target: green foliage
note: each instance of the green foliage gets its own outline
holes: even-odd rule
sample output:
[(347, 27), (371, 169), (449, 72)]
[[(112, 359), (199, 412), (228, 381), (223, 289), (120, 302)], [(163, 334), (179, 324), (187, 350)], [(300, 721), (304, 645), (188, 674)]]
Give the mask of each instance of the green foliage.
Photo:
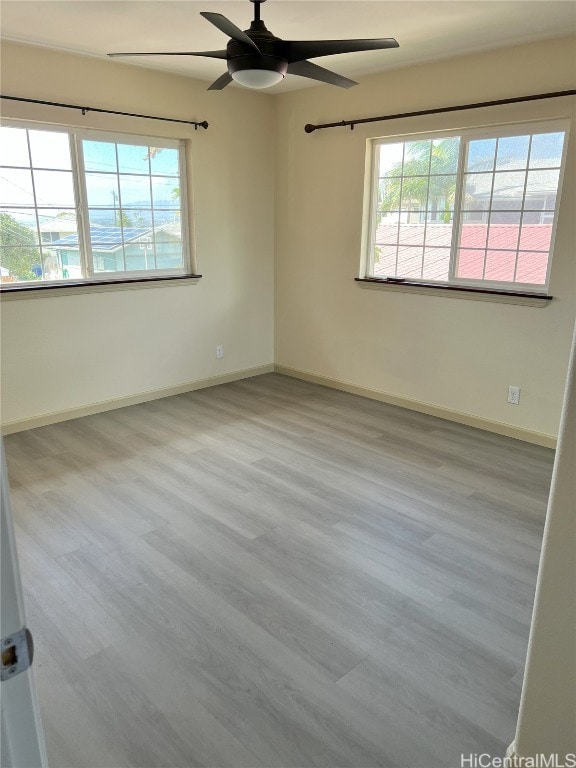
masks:
[[(405, 161), (394, 165), (380, 182), (379, 195), (379, 210), (386, 212), (408, 208), (416, 202), (422, 210), (428, 202), (428, 210), (442, 210), (453, 207), (456, 190), (456, 171), (459, 149), (459, 139), (449, 138), (438, 141), (422, 140), (408, 143)], [(442, 213), (442, 218), (446, 221), (450, 221), (450, 213)], [(428, 177), (428, 173), (448, 175), (432, 175)]]
[(41, 262), (40, 249), (35, 243), (35, 238), (33, 232), (25, 226), (17, 222), (13, 217), (6, 213), (0, 213), (0, 245), (3, 246), (0, 251), (0, 263), (2, 267), (8, 270), (11, 277), (19, 281), (38, 279), (32, 270), (33, 266)]
[(123, 227), (132, 227), (133, 225), (131, 219), (125, 211), (118, 208), (115, 213), (115, 225), (118, 227), (122, 226)]

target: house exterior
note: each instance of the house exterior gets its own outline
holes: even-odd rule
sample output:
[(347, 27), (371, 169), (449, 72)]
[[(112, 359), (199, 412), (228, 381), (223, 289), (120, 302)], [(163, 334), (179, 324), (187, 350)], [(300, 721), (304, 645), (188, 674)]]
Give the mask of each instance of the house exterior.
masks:
[[(156, 228), (120, 227), (90, 227), (90, 236), (95, 272), (110, 272), (139, 271), (154, 267), (160, 269), (177, 269), (183, 264), (181, 226), (179, 222), (173, 222)], [(54, 242), (49, 246), (55, 250), (65, 279), (80, 267), (79, 233), (75, 232)]]
[(77, 233), (77, 221), (75, 215), (59, 215), (39, 224), (40, 233), (42, 244), (50, 244), (63, 238), (69, 235)]

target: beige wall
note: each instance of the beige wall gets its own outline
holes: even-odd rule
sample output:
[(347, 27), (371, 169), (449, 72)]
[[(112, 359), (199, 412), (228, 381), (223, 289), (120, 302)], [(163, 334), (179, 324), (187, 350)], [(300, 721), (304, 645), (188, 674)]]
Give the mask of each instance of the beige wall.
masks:
[[(425, 403), (545, 435), (557, 435), (574, 315), (575, 288), (574, 169), (576, 125), (572, 129), (551, 285), (555, 300), (545, 309), (362, 288), (353, 281), (359, 271), (365, 150), (368, 137), (574, 115), (574, 98), (358, 126), (354, 130), (339, 128), (305, 134), (303, 125), (575, 88), (576, 74), (573, 39), (560, 39), (408, 68), (366, 78), (350, 92), (322, 86), (283, 95), (276, 99), (276, 242), (275, 363), (407, 400)], [(522, 387), (520, 406), (507, 405), (507, 387), (511, 384)]]
[[(59, 123), (190, 139), (197, 267), (203, 276), (199, 284), (2, 302), (2, 422), (13, 422), (160, 389), (273, 363), (273, 100), (268, 96), (231, 88), (223, 92), (206, 92), (206, 83), (115, 62), (48, 51), (37, 47), (8, 44), (2, 45), (2, 93), (6, 94), (186, 119), (209, 120), (208, 131), (171, 124), (64, 110), (2, 101), (2, 115)], [(225, 358), (216, 361), (215, 345), (224, 344)]]

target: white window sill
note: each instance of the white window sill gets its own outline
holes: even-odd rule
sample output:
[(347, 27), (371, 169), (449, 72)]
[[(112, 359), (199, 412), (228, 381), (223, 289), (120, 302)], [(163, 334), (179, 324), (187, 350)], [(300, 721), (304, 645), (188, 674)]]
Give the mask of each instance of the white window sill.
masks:
[(202, 275), (184, 275), (182, 276), (169, 276), (136, 278), (128, 280), (106, 281), (88, 281), (56, 285), (21, 285), (14, 287), (9, 287), (5, 283), (0, 289), (1, 300), (34, 299), (56, 296), (60, 297), (79, 294), (164, 287), (175, 287), (184, 285), (197, 284)]
[(402, 292), (415, 293), (446, 298), (451, 298), (539, 307), (546, 307), (554, 297), (542, 294), (530, 294), (522, 291), (487, 289), (476, 287), (468, 287), (427, 283), (421, 283), (405, 281), (400, 282), (367, 277), (355, 279), (359, 286), (364, 288)]

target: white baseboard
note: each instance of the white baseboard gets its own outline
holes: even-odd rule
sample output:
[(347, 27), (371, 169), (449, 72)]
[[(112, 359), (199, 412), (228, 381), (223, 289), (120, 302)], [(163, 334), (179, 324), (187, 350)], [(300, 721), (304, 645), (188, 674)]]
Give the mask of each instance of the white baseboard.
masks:
[(322, 376), (285, 366), (276, 364), (273, 369), (277, 373), (347, 392), (437, 417), (512, 438), (550, 448), (556, 448), (557, 438), (550, 434), (536, 432), (505, 423), (482, 418), (465, 412), (449, 409), (429, 403), (393, 395), (383, 391), (357, 385), (338, 379)]
[(93, 403), (69, 409), (42, 414), (21, 420), (13, 421), (2, 424), (2, 434), (6, 435), (102, 412), (201, 389), (273, 372), (275, 367), (270, 364), (188, 382), (169, 387), (141, 392), (131, 395)]

